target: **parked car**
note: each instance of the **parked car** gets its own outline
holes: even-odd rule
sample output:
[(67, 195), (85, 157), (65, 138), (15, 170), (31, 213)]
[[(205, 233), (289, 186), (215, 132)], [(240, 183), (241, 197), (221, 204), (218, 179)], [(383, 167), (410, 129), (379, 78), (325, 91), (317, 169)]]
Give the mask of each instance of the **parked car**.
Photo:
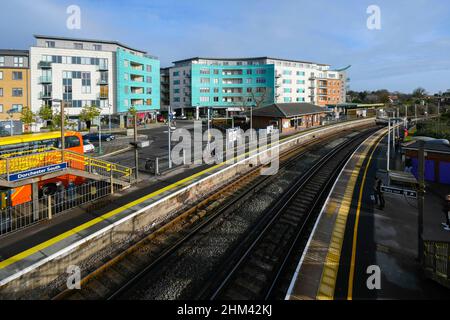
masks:
[[(88, 140), (91, 141), (98, 141), (100, 140), (99, 138), (100, 134), (98, 133), (93, 133), (89, 134), (86, 134), (83, 138)], [(101, 139), (103, 141), (111, 141), (115, 139), (115, 136), (107, 133), (102, 133), (101, 135)]]
[(84, 153), (90, 153), (95, 151), (95, 146), (87, 139), (83, 138), (83, 143)]

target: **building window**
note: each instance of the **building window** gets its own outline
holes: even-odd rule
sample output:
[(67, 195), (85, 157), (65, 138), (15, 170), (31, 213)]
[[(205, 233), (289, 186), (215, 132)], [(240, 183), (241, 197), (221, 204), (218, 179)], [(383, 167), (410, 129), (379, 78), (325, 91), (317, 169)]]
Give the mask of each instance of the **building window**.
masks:
[(146, 66), (147, 72), (152, 72), (152, 66), (151, 65), (148, 65)]
[(247, 75), (251, 75), (252, 73), (252, 69), (247, 69)]
[(180, 97), (174, 97), (174, 100), (172, 101), (176, 102), (180, 102)]
[(74, 43), (74, 48), (77, 49), (83, 49), (83, 44), (81, 43)]
[(245, 84), (246, 83), (247, 84), (251, 84), (252, 83), (252, 79), (250, 78), (246, 78)]
[(12, 79), (15, 80), (21, 80), (23, 79), (22, 74), (22, 72), (20, 72), (14, 71), (12, 74)]
[(288, 103), (292, 101), (292, 98), (290, 97), (284, 97), (284, 102)]
[(293, 82), (289, 79), (283, 79), (283, 84), (290, 84)]
[(200, 68), (200, 74), (205, 75), (210, 74), (210, 69), (206, 68), (202, 68), (201, 70)]
[(152, 93), (152, 88), (151, 87), (147, 87), (146, 90), (146, 94), (151, 95)]
[(0, 71), (0, 80), (3, 80), (3, 71)]
[(266, 73), (266, 69), (256, 69), (256, 74), (265, 74)]
[(124, 67), (129, 67), (129, 60), (124, 60)]
[(219, 88), (214, 88), (213, 92), (214, 90), (214, 93), (218, 93), (219, 92)]
[(152, 77), (148, 76), (146, 78), (146, 82), (148, 83), (152, 83)]
[(24, 65), (24, 57), (14, 57), (13, 61), (14, 63), (14, 67), (23, 67)]
[(296, 83), (299, 84), (305, 84), (305, 80), (297, 80)]
[(179, 85), (180, 84), (180, 80), (174, 80), (173, 83), (175, 85)]
[(46, 41), (46, 47), (49, 48), (55, 48), (55, 41)]
[(124, 86), (124, 93), (127, 94), (129, 93), (129, 86)]
[(127, 107), (128, 107), (129, 103), (128, 99), (125, 99), (124, 102), (124, 106)]
[(5, 65), (5, 57), (4, 56), (0, 56), (0, 67)]
[(253, 92), (252, 91), (252, 88), (246, 88), (246, 92), (249, 93)]
[(102, 51), (102, 46), (97, 44), (95, 44), (93, 45), (94, 51)]
[(219, 84), (219, 79), (218, 78), (214, 78), (214, 84)]
[(304, 76), (305, 74), (305, 72), (301, 71), (297, 71), (297, 76)]
[(213, 102), (219, 102), (219, 97), (213, 97)]
[(218, 69), (214, 69), (213, 72), (215, 75), (219, 74), (219, 70)]
[(174, 71), (173, 74), (173, 76), (179, 76), (179, 71)]
[(82, 93), (91, 93), (91, 76), (90, 72), (83, 72), (81, 73), (82, 81)]
[(290, 70), (283, 70), (283, 75), (291, 75), (292, 73), (292, 71)]
[(200, 78), (200, 83), (210, 83), (210, 79), (208, 78), (202, 78), (204, 77)]
[(180, 93), (180, 89), (179, 88), (175, 88), (177, 89), (174, 89), (174, 93), (176, 94)]
[(4, 105), (0, 104), (0, 113), (3, 113), (3, 106)]
[(12, 91), (12, 96), (15, 97), (22, 97), (23, 95), (23, 89), (21, 88), (13, 88)]
[(266, 79), (264, 78), (257, 78), (256, 81), (256, 83), (266, 83)]
[(210, 88), (200, 88), (200, 93), (210, 93)]
[(3, 97), (3, 88), (0, 88), (0, 97)]
[(206, 96), (201, 96), (200, 98), (200, 102), (209, 102), (210, 100), (210, 98)]
[(284, 88), (284, 93), (291, 93), (292, 91), (292, 89), (290, 88)]

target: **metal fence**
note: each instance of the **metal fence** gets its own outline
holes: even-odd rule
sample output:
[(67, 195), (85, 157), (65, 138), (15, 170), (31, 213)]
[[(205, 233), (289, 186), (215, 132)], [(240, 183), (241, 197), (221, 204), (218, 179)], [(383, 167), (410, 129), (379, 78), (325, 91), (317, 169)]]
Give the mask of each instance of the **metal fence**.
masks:
[(51, 195), (41, 197), (34, 203), (31, 201), (12, 207), (7, 207), (0, 210), (0, 236), (6, 234), (25, 228), (44, 220), (50, 220), (55, 216), (66, 212), (76, 207), (90, 203), (120, 190), (120, 186), (115, 184), (111, 185), (110, 183), (102, 181), (94, 181), (78, 186), (70, 186)]

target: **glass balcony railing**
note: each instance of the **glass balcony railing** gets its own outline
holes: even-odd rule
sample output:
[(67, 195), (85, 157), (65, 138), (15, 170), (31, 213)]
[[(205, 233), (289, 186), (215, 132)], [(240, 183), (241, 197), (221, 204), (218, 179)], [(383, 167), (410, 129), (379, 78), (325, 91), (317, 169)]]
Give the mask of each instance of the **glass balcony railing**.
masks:
[(108, 99), (108, 92), (101, 92), (97, 94), (97, 98), (100, 99)]
[(50, 83), (52, 82), (52, 78), (49, 76), (40, 76), (39, 79), (39, 83)]
[(50, 99), (52, 98), (52, 94), (47, 92), (40, 92), (39, 94), (39, 98), (42, 99)]
[(99, 79), (97, 83), (99, 85), (108, 85), (108, 80), (106, 79)]
[(38, 68), (44, 69), (48, 69), (52, 67), (52, 63), (47, 61), (40, 61), (38, 64)]
[(109, 70), (107, 65), (102, 64), (97, 66), (97, 71), (105, 71)]

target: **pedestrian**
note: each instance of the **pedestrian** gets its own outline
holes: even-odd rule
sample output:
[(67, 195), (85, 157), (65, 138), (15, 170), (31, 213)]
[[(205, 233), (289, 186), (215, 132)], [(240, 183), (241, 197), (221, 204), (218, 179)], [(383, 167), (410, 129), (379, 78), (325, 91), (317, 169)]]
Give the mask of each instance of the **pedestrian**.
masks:
[(378, 209), (383, 210), (385, 205), (385, 202), (382, 190), (381, 189), (382, 185), (382, 181), (379, 177), (375, 177), (374, 190), (376, 204), (378, 205)]

